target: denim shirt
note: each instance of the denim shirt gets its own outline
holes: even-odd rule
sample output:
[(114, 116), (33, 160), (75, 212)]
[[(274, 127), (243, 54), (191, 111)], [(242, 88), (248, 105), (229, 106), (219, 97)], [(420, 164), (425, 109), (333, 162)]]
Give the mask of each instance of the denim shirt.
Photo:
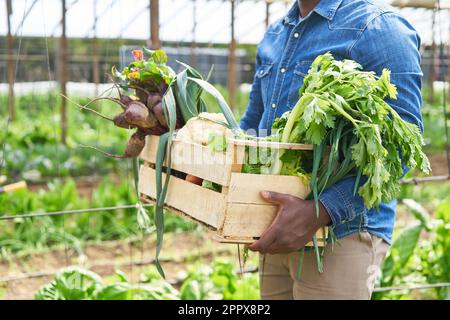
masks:
[[(299, 90), (313, 60), (319, 55), (330, 51), (336, 59), (353, 59), (362, 65), (365, 71), (373, 71), (379, 75), (384, 67), (392, 71), (392, 82), (398, 87), (398, 100), (386, 100), (399, 114), (403, 119), (418, 125), (423, 131), (421, 113), (422, 100), (421, 95), (420, 38), (412, 26), (391, 7), (381, 2), (365, 0), (322, 0), (307, 17), (299, 19), (299, 9), (296, 1), (286, 16), (270, 26), (258, 48), (255, 75), (247, 110), (241, 121), (241, 127), (245, 130), (265, 130), (269, 133), (274, 120), (293, 108), (299, 98)], [(366, 231), (391, 243), (397, 202), (393, 200), (389, 203), (382, 203), (377, 210), (366, 208), (361, 197), (353, 194), (355, 178), (348, 178), (337, 183), (321, 194), (319, 199), (330, 214), (335, 235), (339, 239), (361, 231)]]

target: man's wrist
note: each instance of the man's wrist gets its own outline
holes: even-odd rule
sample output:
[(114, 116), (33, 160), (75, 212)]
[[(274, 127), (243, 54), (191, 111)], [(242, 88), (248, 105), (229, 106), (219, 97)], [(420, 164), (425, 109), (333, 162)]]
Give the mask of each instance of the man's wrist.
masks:
[[(317, 219), (316, 218), (317, 224), (317, 228), (320, 228), (325, 226), (329, 226), (332, 222), (332, 220), (328, 211), (324, 205), (319, 200), (319, 215)], [(311, 211), (315, 218), (317, 215), (315, 201), (311, 200), (309, 206), (310, 204)]]
[(329, 226), (332, 222), (331, 217), (327, 209), (322, 203), (319, 199), (319, 219), (321, 223), (321, 226)]

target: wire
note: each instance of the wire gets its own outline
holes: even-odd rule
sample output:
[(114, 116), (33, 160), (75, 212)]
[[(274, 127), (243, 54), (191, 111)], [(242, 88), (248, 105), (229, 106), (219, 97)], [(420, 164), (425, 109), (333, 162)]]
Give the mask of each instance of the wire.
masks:
[(144, 12), (149, 9), (150, 5), (146, 5), (145, 7), (139, 10), (138, 11), (126, 24), (125, 26), (120, 29), (118, 37), (121, 38), (123, 38), (123, 34), (129, 27), (133, 25)]
[[(50, 212), (35, 213), (15, 215), (0, 216), (0, 221), (9, 221), (28, 218), (46, 217), (57, 216), (74, 215), (86, 213), (94, 213), (108, 211), (113, 211), (129, 209), (137, 208), (137, 205), (122, 205), (120, 206), (115, 206), (99, 208), (90, 208), (84, 209), (70, 210)], [(143, 207), (151, 207), (154, 205), (147, 204)]]
[(384, 287), (375, 289), (374, 292), (378, 293), (382, 292), (397, 291), (405, 291), (420, 290), (436, 288), (443, 288), (450, 287), (450, 283), (439, 283), (435, 284), (424, 284), (422, 285), (404, 286)]
[[(51, 36), (52, 38), (56, 36), (56, 32), (58, 29), (62, 24), (62, 17), (61, 20), (56, 24), (51, 33)], [(78, 0), (73, 0), (73, 2), (66, 6), (66, 12), (67, 12), (80, 1)]]
[(94, 22), (90, 28), (86, 33), (85, 38), (87, 38), (90, 34), (90, 33), (94, 31), (95, 27), (95, 24), (103, 18), (105, 14), (111, 10), (115, 5), (117, 2), (117, 0), (112, 0), (108, 6), (98, 15), (97, 14), (97, 19), (94, 19)]
[(23, 17), (23, 18), (20, 23), (18, 27), (17, 28), (16, 32), (14, 34), (15, 38), (18, 35), (19, 31), (22, 27), (26, 19), (29, 15), (36, 4), (37, 4), (38, 0), (34, 0), (34, 1), (29, 8)]
[[(441, 56), (444, 52), (444, 44), (442, 32), (442, 27), (441, 23), (442, 23), (441, 15), (442, 11), (441, 6), (441, 2), (442, 1), (438, 0), (437, 4), (437, 8), (439, 13), (439, 21), (438, 26), (439, 30), (439, 34), (440, 40), (439, 38), (440, 46), (439, 55), (441, 79), (442, 79), (444, 83), (443, 90), (443, 102), (442, 106), (444, 115), (444, 124), (446, 140), (446, 153), (448, 169), (448, 175), (450, 178), (450, 142), (449, 144), (450, 139), (448, 130), (447, 97), (447, 76), (444, 72), (444, 68), (441, 64), (442, 58)], [(447, 68), (449, 68), (449, 64), (447, 62)], [(447, 55), (450, 54), (448, 51)]]
[(450, 176), (448, 175), (444, 175), (446, 176), (434, 176), (417, 178), (405, 179), (401, 180), (400, 183), (403, 184), (417, 185), (423, 183), (436, 182), (440, 182), (450, 180)]

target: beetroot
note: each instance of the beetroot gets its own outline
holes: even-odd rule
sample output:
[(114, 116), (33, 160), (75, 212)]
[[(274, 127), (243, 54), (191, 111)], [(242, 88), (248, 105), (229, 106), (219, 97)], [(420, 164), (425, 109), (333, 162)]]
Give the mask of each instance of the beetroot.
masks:
[(167, 127), (164, 111), (162, 105), (161, 101), (160, 103), (159, 103), (153, 107), (152, 111), (160, 124), (164, 127)]
[(145, 146), (145, 140), (146, 134), (139, 130), (133, 134), (127, 144), (123, 158), (129, 158), (138, 157), (144, 148)]
[(134, 101), (128, 105), (126, 110), (124, 113), (124, 117), (129, 124), (135, 126), (139, 128), (145, 128), (145, 129), (154, 127), (158, 122), (155, 117), (144, 104), (138, 101)]
[(147, 107), (151, 110), (158, 104), (162, 102), (162, 98), (160, 94), (151, 94), (148, 96), (147, 103)]
[(125, 112), (123, 112), (115, 117), (114, 116), (113, 123), (118, 127), (128, 129), (134, 128), (134, 126), (130, 125), (128, 121), (126, 120), (125, 116)]

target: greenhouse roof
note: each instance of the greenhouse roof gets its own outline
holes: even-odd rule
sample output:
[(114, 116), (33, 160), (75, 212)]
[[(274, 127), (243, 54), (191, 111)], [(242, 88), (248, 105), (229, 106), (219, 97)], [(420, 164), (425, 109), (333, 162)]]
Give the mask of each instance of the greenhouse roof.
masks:
[[(97, 20), (97, 36), (103, 38), (147, 39), (149, 35), (149, 25), (148, 0), (134, 0), (130, 6), (130, 1), (120, 0), (67, 0), (67, 36), (72, 37), (84, 38), (94, 36), (94, 21)], [(160, 38), (164, 41), (189, 42), (194, 39), (198, 42), (207, 43), (226, 43), (230, 41), (230, 2), (225, 0), (166, 0), (160, 2)], [(60, 36), (61, 0), (14, 0), (13, 5), (13, 12), (11, 19), (13, 33), (17, 36)], [(236, 37), (239, 43), (258, 43), (262, 38), (265, 28), (266, 6), (265, 1), (240, 0), (236, 9)], [(401, 12), (413, 25), (419, 31), (424, 43), (431, 43), (433, 35), (431, 25), (433, 10), (428, 9), (436, 8), (438, 1), (434, 0), (393, 0), (389, 1), (397, 6), (402, 7)], [(270, 23), (284, 15), (293, 1), (275, 0), (270, 7)], [(436, 31), (436, 39), (441, 33), (443, 41), (448, 42), (450, 36), (449, 32), (450, 12), (444, 9), (438, 17), (437, 22), (441, 21), (441, 32)], [(198, 3), (195, 8), (197, 19), (197, 26), (194, 34), (193, 30), (194, 2)], [(450, 8), (450, 0), (440, 0), (441, 8)], [(0, 21), (6, 21), (6, 10), (1, 9), (0, 14)], [(6, 34), (6, 23), (1, 23), (0, 28), (0, 34)]]

